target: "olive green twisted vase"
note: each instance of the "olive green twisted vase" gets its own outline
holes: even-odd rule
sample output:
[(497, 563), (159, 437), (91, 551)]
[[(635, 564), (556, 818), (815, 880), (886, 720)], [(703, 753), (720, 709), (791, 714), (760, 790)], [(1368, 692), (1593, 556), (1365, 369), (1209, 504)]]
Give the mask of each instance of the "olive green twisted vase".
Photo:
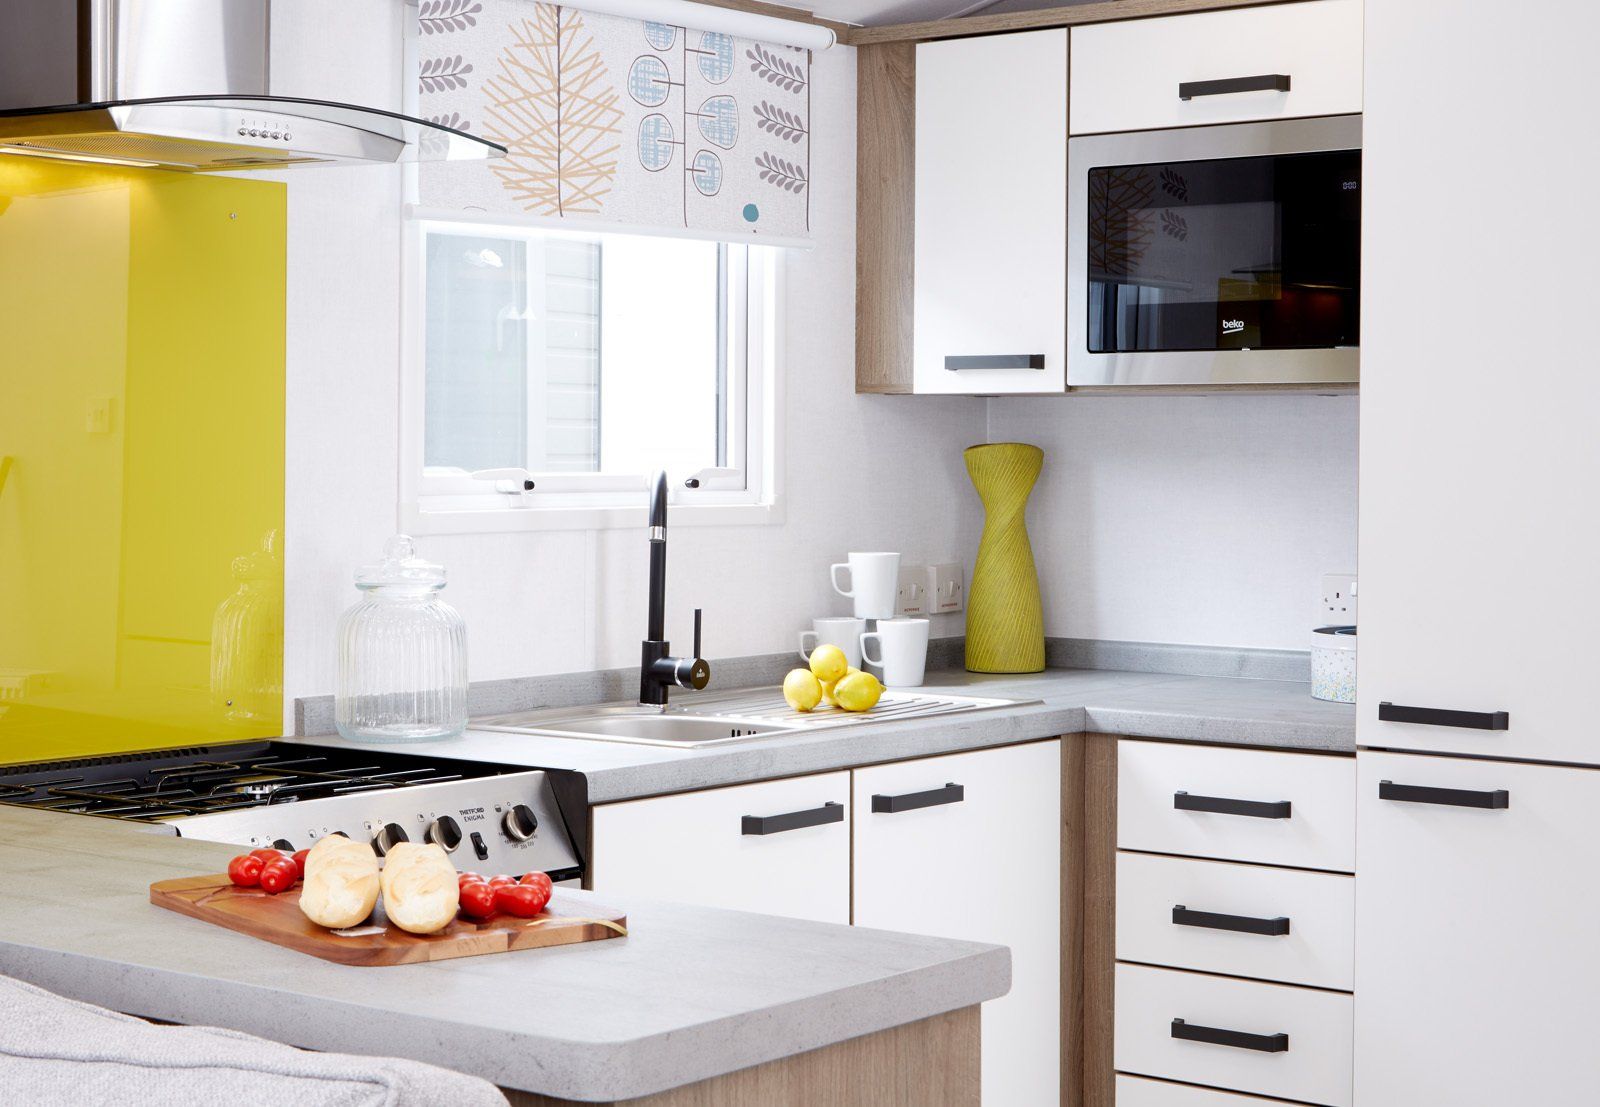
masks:
[(1036, 446), (1019, 443), (998, 443), (971, 447), (963, 451), (966, 467), (985, 508), (986, 518), (968, 599), (965, 656), (966, 669), (973, 672), (1022, 673), (1043, 671), (1045, 660), (1042, 608), (1036, 569), (1025, 524), (1026, 501), (1042, 469), (1043, 451)]

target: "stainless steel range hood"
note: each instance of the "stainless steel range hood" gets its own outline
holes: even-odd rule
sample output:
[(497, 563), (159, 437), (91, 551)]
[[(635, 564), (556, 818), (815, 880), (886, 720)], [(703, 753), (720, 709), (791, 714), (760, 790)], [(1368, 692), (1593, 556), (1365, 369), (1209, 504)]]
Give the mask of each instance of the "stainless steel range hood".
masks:
[(504, 156), (504, 147), (451, 128), (374, 108), (270, 95), (270, 0), (0, 0), (0, 154), (142, 166), (196, 172), (277, 169), (291, 166), (480, 159)]

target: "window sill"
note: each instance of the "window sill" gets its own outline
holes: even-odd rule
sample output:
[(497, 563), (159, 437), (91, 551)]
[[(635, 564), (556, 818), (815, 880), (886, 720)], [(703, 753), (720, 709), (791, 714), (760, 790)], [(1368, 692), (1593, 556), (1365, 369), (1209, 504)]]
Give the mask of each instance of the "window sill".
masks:
[[(401, 532), (415, 536), (645, 528), (647, 521), (646, 507), (642, 504), (636, 507), (551, 507), (451, 509), (431, 509), (414, 502), (400, 504)], [(785, 521), (781, 505), (776, 503), (740, 504), (674, 504), (670, 507), (669, 524), (675, 527), (776, 525)]]

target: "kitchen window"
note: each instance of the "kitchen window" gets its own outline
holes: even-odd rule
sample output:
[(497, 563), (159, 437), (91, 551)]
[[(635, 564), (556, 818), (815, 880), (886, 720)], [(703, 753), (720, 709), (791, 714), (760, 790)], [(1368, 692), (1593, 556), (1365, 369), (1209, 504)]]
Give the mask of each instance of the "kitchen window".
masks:
[(402, 525), (413, 532), (434, 533), (640, 525), (648, 478), (658, 468), (667, 470), (678, 522), (764, 522), (775, 516), (776, 249), (683, 238), (418, 219), (408, 225), (402, 414)]

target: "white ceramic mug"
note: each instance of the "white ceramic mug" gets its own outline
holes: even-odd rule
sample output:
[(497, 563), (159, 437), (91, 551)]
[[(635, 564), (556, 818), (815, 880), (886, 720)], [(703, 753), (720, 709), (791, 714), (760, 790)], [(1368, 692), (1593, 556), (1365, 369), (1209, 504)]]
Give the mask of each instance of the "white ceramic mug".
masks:
[[(875, 630), (861, 634), (861, 650), (865, 661), (883, 670), (883, 683), (889, 687), (914, 687), (923, 684), (929, 642), (930, 624), (926, 618), (896, 618), (877, 621)], [(869, 642), (877, 646), (877, 657), (869, 647)]]
[(831, 644), (839, 647), (845, 654), (849, 665), (859, 669), (862, 664), (860, 639), (867, 626), (866, 619), (850, 617), (820, 617), (813, 619), (813, 629), (800, 632), (800, 657), (809, 663), (811, 653), (821, 644)]
[[(865, 619), (890, 619), (895, 615), (897, 599), (900, 554), (893, 552), (851, 552), (846, 563), (832, 564), (830, 572), (832, 584), (839, 594), (853, 599), (855, 617)], [(850, 585), (847, 589), (840, 581), (841, 569), (849, 572)]]

